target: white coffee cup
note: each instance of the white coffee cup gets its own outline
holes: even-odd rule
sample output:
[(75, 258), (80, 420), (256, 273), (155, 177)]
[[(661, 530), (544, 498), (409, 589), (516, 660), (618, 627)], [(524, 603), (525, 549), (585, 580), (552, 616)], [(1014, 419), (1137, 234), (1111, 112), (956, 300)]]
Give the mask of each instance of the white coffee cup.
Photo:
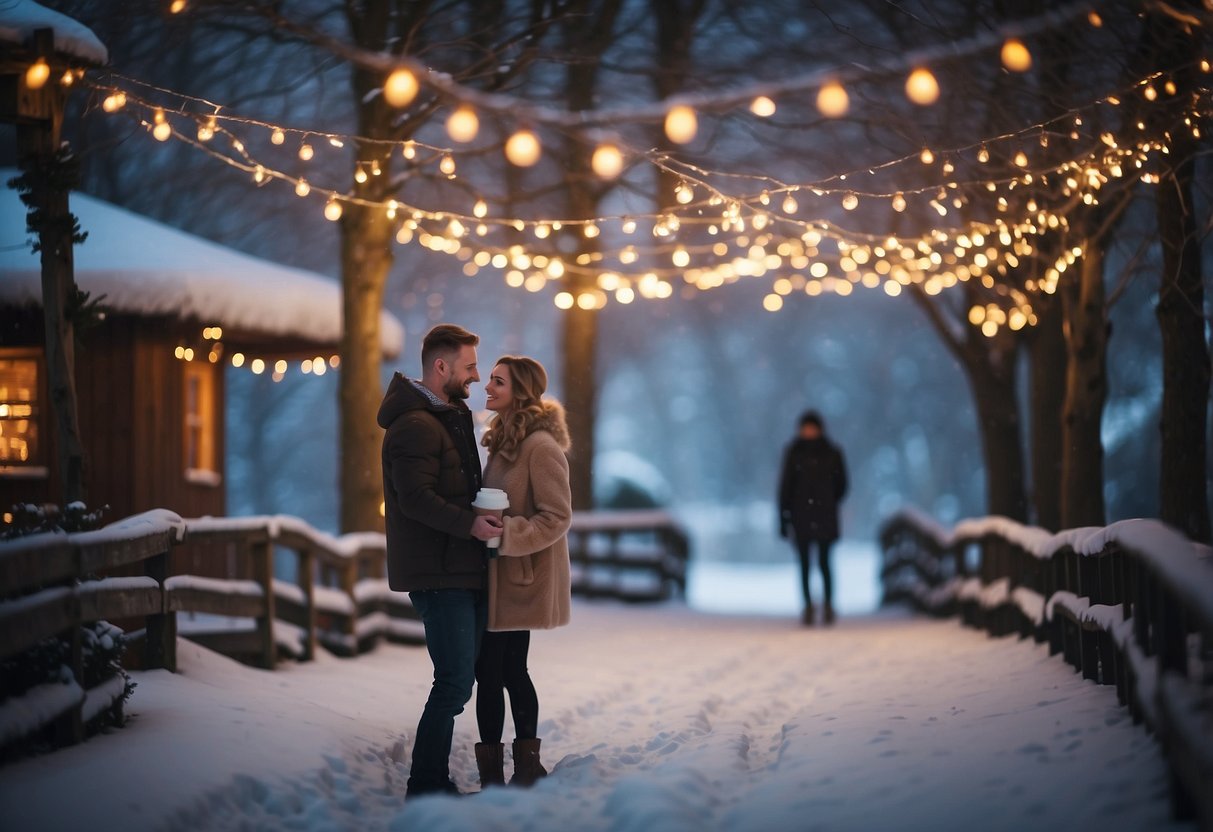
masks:
[[(481, 488), (477, 493), (472, 506), (478, 515), (491, 515), (501, 520), (505, 509), (509, 507), (508, 495), (502, 489), (486, 488)], [(492, 549), (498, 548), (501, 543), (501, 537), (499, 536), (485, 541), (487, 546)]]

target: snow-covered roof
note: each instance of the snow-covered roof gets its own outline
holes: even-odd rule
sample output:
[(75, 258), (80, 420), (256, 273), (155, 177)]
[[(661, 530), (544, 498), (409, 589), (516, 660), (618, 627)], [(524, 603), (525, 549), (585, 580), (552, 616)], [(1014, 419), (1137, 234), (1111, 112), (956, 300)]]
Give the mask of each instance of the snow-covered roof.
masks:
[[(95, 298), (105, 295), (104, 304), (115, 311), (147, 315), (170, 315), (198, 320), (207, 325), (332, 345), (338, 344), (343, 329), (341, 291), (337, 282), (314, 273), (284, 266), (247, 255), (78, 192), (71, 195), (70, 206), (89, 238), (74, 250), (76, 283)], [(0, 303), (41, 303), (40, 260), (27, 243), (26, 210), (16, 191), (0, 186)], [(403, 350), (404, 328), (397, 318), (381, 311), (380, 344), (384, 356), (395, 357)], [(0, 170), (0, 181), (15, 175), (13, 170)]]
[(107, 49), (92, 31), (79, 22), (59, 12), (50, 9), (30, 0), (0, 0), (0, 43), (24, 44), (37, 29), (50, 28), (54, 30), (54, 48), (56, 52), (75, 56), (91, 63), (99, 65), (107, 63), (108, 59)]

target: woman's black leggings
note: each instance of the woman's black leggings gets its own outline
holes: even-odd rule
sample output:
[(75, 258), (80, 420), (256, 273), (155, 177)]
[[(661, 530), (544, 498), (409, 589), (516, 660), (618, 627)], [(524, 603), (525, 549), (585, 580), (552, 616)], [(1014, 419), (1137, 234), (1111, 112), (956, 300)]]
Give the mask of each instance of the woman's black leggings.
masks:
[(806, 608), (812, 606), (809, 585), (810, 555), (810, 546), (815, 543), (817, 547), (819, 565), (823, 581), (824, 601), (826, 606), (832, 606), (832, 579), (830, 565), (830, 551), (834, 540), (797, 539), (797, 547), (799, 556), (802, 591)]
[(494, 744), (502, 741), (505, 713), (504, 691), (509, 691), (510, 705), (517, 739), (533, 739), (537, 737), (538, 707), (537, 695), (527, 669), (530, 632), (525, 631), (488, 632), (484, 634), (475, 669), (477, 684), (476, 713), (481, 742)]

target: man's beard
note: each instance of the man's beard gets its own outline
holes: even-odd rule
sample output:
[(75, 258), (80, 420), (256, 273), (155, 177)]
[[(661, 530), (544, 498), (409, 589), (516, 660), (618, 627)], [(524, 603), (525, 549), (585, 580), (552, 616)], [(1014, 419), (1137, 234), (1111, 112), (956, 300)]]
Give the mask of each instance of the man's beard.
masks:
[(444, 383), (443, 391), (451, 401), (458, 400), (464, 400), (468, 398), (469, 394), (467, 387), (468, 381), (456, 382), (453, 378)]

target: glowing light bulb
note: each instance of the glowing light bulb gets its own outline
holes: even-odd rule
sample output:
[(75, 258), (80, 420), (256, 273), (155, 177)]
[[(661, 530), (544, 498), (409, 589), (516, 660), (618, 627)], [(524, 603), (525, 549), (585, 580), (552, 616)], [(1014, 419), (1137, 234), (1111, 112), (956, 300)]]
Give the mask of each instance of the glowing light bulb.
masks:
[(1024, 151), (1020, 150), (1016, 154), (1014, 158), (1014, 164), (1020, 167), (1026, 167), (1029, 162), (1027, 155)]
[(782, 210), (787, 214), (794, 214), (798, 210), (799, 206), (794, 197), (790, 194), (788, 194), (783, 201), (782, 206)]
[(609, 180), (618, 177), (622, 172), (624, 161), (622, 153), (615, 145), (609, 143), (598, 146), (592, 155), (591, 166), (596, 175), (603, 179)]
[(307, 180), (301, 178), (296, 185), (295, 191), (298, 196), (305, 197), (310, 193), (310, 185), (305, 181)]
[(343, 211), (341, 204), (336, 199), (330, 198), (326, 204), (324, 210), (325, 217), (330, 221), (336, 221), (341, 218)]
[(510, 136), (505, 145), (505, 156), (513, 164), (519, 167), (530, 167), (537, 163), (541, 154), (541, 144), (536, 134), (528, 129), (521, 129)]
[(199, 141), (204, 142), (210, 141), (214, 137), (215, 119), (212, 117), (205, 122), (200, 124), (197, 131), (197, 137)]
[(818, 93), (816, 104), (820, 113), (827, 118), (838, 118), (844, 116), (849, 111), (849, 95), (839, 82), (830, 82), (822, 86)]
[(487, 203), (482, 199), (478, 199), (473, 207), (473, 215), (478, 218), (482, 218), (486, 216), (488, 211)]
[(365, 183), (368, 179), (368, 175), (363, 166), (359, 163), (354, 173), (354, 180), (359, 184)]
[(453, 141), (463, 143), (471, 142), (477, 135), (479, 128), (479, 120), (475, 111), (469, 105), (462, 105), (453, 111), (447, 120), (446, 125), (447, 132)]
[(751, 112), (755, 115), (764, 118), (772, 116), (776, 111), (776, 105), (774, 101), (765, 95), (761, 95), (753, 99), (750, 105)]
[(894, 195), (891, 202), (891, 206), (895, 212), (901, 213), (906, 209), (907, 205), (904, 195), (900, 193)]
[(395, 108), (403, 108), (409, 105), (415, 98), (419, 91), (419, 85), (417, 79), (412, 72), (404, 68), (398, 68), (389, 74), (383, 86), (384, 99), (391, 106)]
[(173, 0), (169, 8), (171, 14), (178, 14), (185, 10), (187, 4), (185, 0)]
[(685, 144), (691, 142), (696, 137), (698, 126), (696, 113), (691, 107), (684, 105), (676, 105), (667, 112), (664, 124), (664, 130), (670, 141), (676, 144)]
[(988, 149), (983, 144), (979, 149), (977, 156), (977, 160), (981, 163), (987, 163), (990, 157)]
[(407, 140), (402, 146), (402, 156), (407, 160), (411, 160), (415, 158), (416, 154), (416, 143), (412, 140)]
[(275, 128), (270, 135), (271, 143), (275, 145), (282, 145), (285, 141), (285, 132), (278, 128)]
[(166, 120), (161, 120), (153, 126), (152, 134), (157, 140), (163, 142), (168, 140), (172, 134), (172, 129), (170, 124)]
[(842, 201), (842, 205), (844, 209), (849, 211), (853, 210), (858, 206), (859, 202), (858, 196), (852, 193), (845, 196)]
[(940, 92), (937, 80), (930, 70), (921, 67), (913, 70), (907, 79), (905, 86), (906, 95), (912, 102), (921, 106), (928, 106), (935, 103), (939, 99)]
[(307, 161), (313, 158), (314, 154), (314, 150), (312, 146), (305, 142), (299, 147), (298, 156), (302, 161)]
[(928, 148), (924, 147), (920, 155), (921, 162), (928, 165), (933, 163), (935, 159), (933, 152)]
[(1004, 43), (1001, 50), (1001, 59), (1004, 66), (1009, 70), (1016, 72), (1026, 72), (1031, 68), (1032, 62), (1031, 54), (1023, 42), (1015, 38), (1009, 38)]
[(25, 77), (25, 84), (28, 89), (35, 90), (41, 89), (47, 82), (50, 76), (50, 67), (45, 58), (40, 57), (26, 70)]
[(445, 175), (450, 176), (454, 174), (456, 169), (456, 164), (454, 159), (450, 154), (445, 154), (440, 161), (439, 166), (440, 171)]

